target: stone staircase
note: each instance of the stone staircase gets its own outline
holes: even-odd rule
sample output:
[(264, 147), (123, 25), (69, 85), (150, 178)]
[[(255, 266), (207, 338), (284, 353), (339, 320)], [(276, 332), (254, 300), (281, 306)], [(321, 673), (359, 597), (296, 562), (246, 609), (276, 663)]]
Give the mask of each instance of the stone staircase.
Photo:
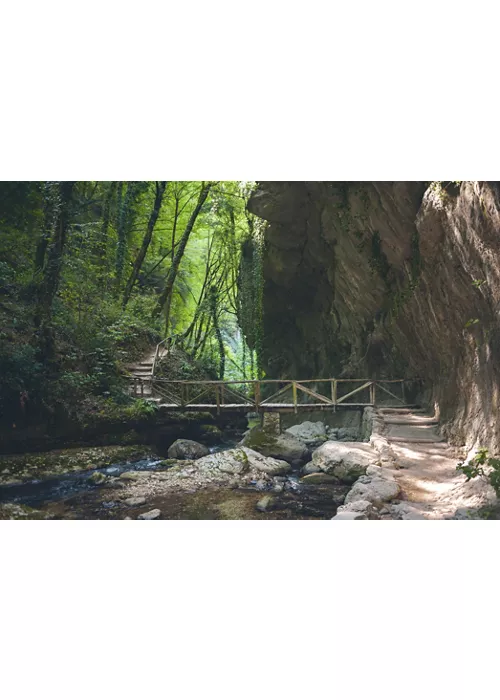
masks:
[(152, 382), (155, 364), (165, 358), (168, 353), (168, 349), (162, 344), (160, 344), (140, 361), (127, 365), (127, 370), (130, 381), (130, 393), (137, 398), (142, 398), (156, 403), (160, 403), (161, 399), (155, 395)]

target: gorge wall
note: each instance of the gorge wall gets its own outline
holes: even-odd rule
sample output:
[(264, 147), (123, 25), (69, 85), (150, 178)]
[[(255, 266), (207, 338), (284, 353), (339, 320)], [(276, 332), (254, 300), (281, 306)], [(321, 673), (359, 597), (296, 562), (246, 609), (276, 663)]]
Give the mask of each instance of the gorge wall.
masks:
[(423, 378), (424, 400), (439, 412), (446, 436), (452, 443), (489, 447), (491, 451), (500, 452), (499, 392), (500, 378), (500, 182), (260, 182), (249, 203), (249, 210), (266, 221), (264, 256), (264, 363), (268, 376), (302, 378), (337, 376), (352, 377)]

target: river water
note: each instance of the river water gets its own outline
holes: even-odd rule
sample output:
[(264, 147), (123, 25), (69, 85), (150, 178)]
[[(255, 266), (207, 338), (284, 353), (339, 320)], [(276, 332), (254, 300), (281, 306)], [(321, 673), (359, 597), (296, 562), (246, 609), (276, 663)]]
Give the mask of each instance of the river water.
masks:
[[(161, 519), (331, 519), (345, 496), (345, 487), (334, 487), (330, 484), (326, 485), (300, 484), (300, 474), (292, 473), (266, 488), (260, 482), (253, 482), (243, 487), (210, 487), (178, 493), (162, 493), (153, 495), (147, 499), (147, 507), (127, 507), (116, 495), (116, 489), (111, 488), (125, 472), (166, 472), (169, 467), (158, 457), (127, 462), (116, 463), (105, 467), (67, 473), (44, 479), (33, 479), (27, 482), (0, 486), (0, 504), (10, 503), (35, 509), (49, 518), (64, 519), (135, 519), (140, 512), (154, 508), (161, 509)], [(264, 513), (255, 507), (265, 494), (272, 496), (272, 506)], [(88, 479), (97, 472), (112, 479), (101, 485), (95, 485)], [(232, 447), (226, 444), (211, 449), (218, 451)], [(276, 488), (282, 489), (278, 494)]]

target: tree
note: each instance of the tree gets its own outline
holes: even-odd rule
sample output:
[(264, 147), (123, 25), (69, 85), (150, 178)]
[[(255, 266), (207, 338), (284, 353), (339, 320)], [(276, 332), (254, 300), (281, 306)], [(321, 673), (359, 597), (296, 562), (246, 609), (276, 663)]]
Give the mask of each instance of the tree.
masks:
[(45, 223), (42, 235), (42, 241), (37, 248), (36, 259), (37, 269), (41, 270), (42, 276), (38, 289), (34, 323), (38, 336), (38, 342), (41, 353), (48, 359), (52, 358), (54, 341), (53, 330), (51, 326), (52, 304), (59, 285), (65, 244), (70, 221), (70, 210), (71, 198), (75, 182), (47, 183), (45, 206)]
[(157, 317), (165, 308), (165, 335), (168, 334), (171, 303), (171, 297), (181, 261), (185, 251), (189, 238), (199, 214), (208, 196), (213, 183), (202, 183), (197, 203), (189, 219), (181, 238), (173, 259), (165, 281), (164, 289), (160, 296), (154, 313)]
[(133, 287), (137, 279), (152, 239), (154, 229), (159, 216), (166, 187), (167, 181), (155, 182), (155, 199), (141, 247), (134, 263), (133, 268), (125, 288), (123, 298), (123, 306), (126, 306), (131, 296)]

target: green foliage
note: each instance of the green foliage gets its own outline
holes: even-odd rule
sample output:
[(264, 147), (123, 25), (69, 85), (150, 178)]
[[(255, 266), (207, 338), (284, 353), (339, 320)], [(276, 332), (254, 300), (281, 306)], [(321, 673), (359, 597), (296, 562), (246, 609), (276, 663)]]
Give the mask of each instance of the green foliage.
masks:
[[(114, 406), (119, 413), (152, 409), (129, 404), (123, 370), (127, 363), (139, 359), (164, 337), (164, 317), (153, 317), (179, 243), (196, 205), (202, 183), (196, 181), (168, 182), (150, 240), (143, 246), (155, 199), (157, 182), (77, 182), (66, 188), (61, 182), (0, 183), (0, 421), (7, 424), (39, 421), (43, 415), (55, 416), (60, 410), (81, 420)], [(259, 373), (262, 339), (262, 232), (255, 221), (255, 254), (252, 264), (251, 324), (243, 334), (239, 326), (240, 308), (238, 289), (242, 243), (249, 237), (249, 216), (245, 205), (254, 183), (244, 182), (212, 182), (209, 195), (201, 208), (183, 255), (171, 296), (169, 332), (185, 355), (184, 368), (179, 370), (182, 376), (254, 376)], [(36, 318), (40, 310), (40, 290), (50, 282), (52, 292), (46, 296), (42, 331), (50, 338), (50, 356), (40, 342), (41, 334)], [(131, 294), (124, 308), (123, 291), (139, 258), (138, 274), (132, 277)], [(64, 235), (59, 235), (62, 214), (66, 215)], [(61, 192), (70, 194), (63, 211)], [(48, 281), (48, 273), (57, 273)]]
[(466, 463), (460, 462), (457, 466), (457, 470), (461, 472), (467, 477), (467, 481), (479, 476), (486, 477), (494, 488), (497, 496), (500, 496), (500, 458), (490, 457), (486, 448), (481, 448), (477, 453), (470, 461)]

